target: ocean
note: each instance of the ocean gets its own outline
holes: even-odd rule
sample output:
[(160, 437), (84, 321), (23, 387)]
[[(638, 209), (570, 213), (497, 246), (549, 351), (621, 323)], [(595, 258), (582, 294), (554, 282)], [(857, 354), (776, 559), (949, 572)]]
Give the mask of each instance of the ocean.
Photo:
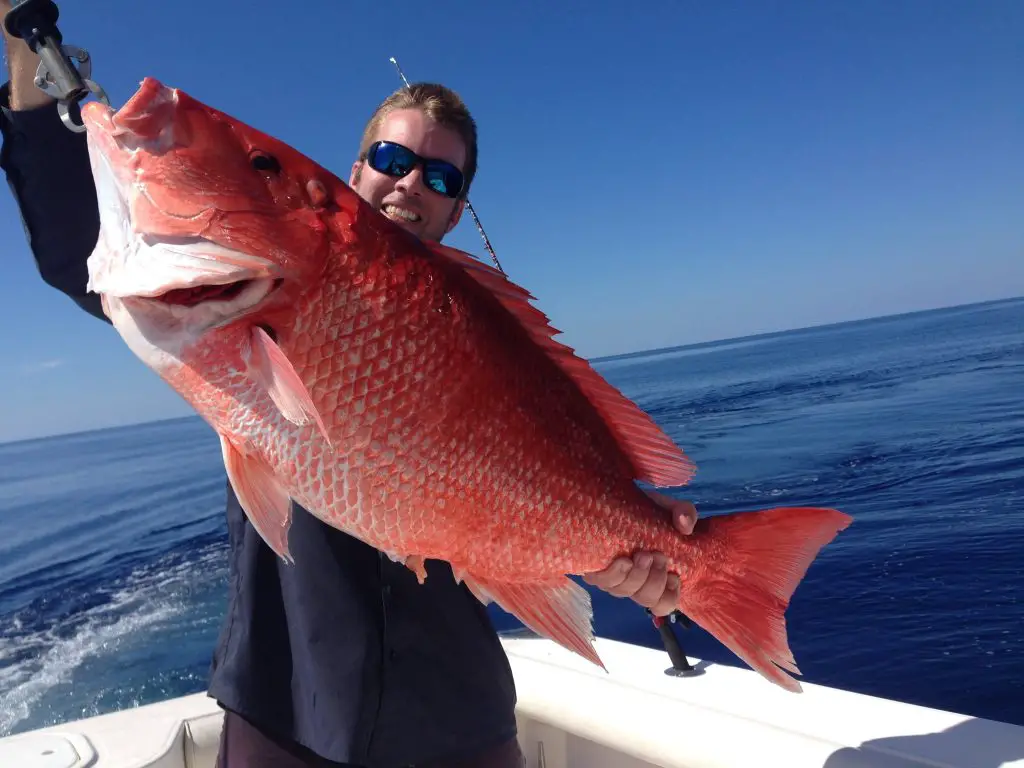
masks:
[[(677, 496), (692, 499), (705, 514), (789, 505), (835, 505), (856, 519), (813, 563), (787, 614), (791, 646), (808, 681), (1024, 725), (1024, 334), (1024, 298), (602, 359), (594, 366), (656, 419), (698, 464), (698, 475)], [(210, 429), (196, 417), (0, 445), (0, 736), (202, 690), (226, 601), (224, 477), (218, 445)], [(662, 641), (641, 607), (598, 592), (594, 599), (597, 634), (660, 649)], [(723, 663), (739, 662), (698, 627), (678, 631), (687, 653)], [(503, 631), (517, 624), (495, 608), (495, 624)]]

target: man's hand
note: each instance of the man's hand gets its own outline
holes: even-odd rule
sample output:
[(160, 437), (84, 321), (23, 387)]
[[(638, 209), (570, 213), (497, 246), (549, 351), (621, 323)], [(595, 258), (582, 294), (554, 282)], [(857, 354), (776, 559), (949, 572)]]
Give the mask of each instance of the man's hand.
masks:
[[(4, 29), (2, 33), (6, 55), (10, 85), (9, 103), (13, 110), (30, 110), (53, 103), (53, 99), (34, 84), (35, 74), (40, 61), (39, 56), (32, 51), (24, 40), (13, 37)], [(12, 8), (10, 0), (0, 0), (0, 22)]]
[[(618, 597), (627, 597), (650, 610), (656, 617), (670, 614), (678, 605), (680, 582), (678, 575), (667, 573), (667, 559), (662, 553), (638, 552), (631, 558), (618, 558), (603, 570), (582, 575), (583, 581)], [(691, 502), (677, 500), (665, 495), (651, 491), (645, 491), (657, 502), (671, 513), (674, 526), (685, 535), (692, 533), (697, 520), (697, 510)]]

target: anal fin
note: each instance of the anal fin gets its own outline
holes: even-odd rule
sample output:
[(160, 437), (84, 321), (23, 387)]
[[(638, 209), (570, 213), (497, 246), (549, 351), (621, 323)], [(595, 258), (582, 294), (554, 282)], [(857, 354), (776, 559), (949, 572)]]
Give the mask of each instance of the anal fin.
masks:
[(220, 435), (222, 454), (227, 475), (245, 513), (261, 537), (276, 554), (288, 563), (294, 562), (288, 547), (288, 532), (290, 525), (291, 499), (269, 466), (257, 456), (245, 454), (225, 436)]
[(486, 580), (468, 573), (457, 574), (478, 599), (485, 603), (492, 600), (535, 632), (554, 641), (608, 671), (593, 646), (592, 607), (589, 593), (566, 576), (554, 582), (530, 583), (506, 583)]

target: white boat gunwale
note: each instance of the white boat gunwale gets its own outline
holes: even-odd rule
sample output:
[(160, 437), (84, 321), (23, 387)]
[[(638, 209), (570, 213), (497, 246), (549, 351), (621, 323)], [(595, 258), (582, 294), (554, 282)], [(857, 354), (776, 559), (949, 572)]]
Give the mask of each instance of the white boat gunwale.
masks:
[[(520, 739), (530, 768), (543, 764), (547, 768), (740, 768), (770, 766), (806, 768), (1024, 768), (1024, 727), (803, 682), (804, 692), (796, 695), (775, 686), (751, 670), (690, 660), (703, 667), (703, 675), (683, 678), (666, 675), (669, 657), (662, 651), (601, 638), (595, 644), (608, 669), (607, 673), (550, 641), (526, 637), (502, 637), (517, 684)], [(203, 692), (43, 728), (0, 739), (0, 768), (212, 768), (217, 754), (222, 717), (220, 707)]]

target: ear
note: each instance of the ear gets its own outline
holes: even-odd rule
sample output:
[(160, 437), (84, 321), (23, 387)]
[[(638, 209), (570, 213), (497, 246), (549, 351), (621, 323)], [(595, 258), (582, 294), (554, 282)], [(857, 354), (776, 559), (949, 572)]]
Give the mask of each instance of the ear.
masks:
[(458, 200), (454, 208), (450, 218), (449, 223), (446, 229), (446, 234), (452, 231), (453, 228), (457, 225), (461, 218), (461, 216), (465, 207), (466, 200), (464, 198)]
[(363, 161), (359, 160), (355, 160), (352, 165), (348, 185), (351, 187), (355, 187), (358, 183), (362, 168)]

